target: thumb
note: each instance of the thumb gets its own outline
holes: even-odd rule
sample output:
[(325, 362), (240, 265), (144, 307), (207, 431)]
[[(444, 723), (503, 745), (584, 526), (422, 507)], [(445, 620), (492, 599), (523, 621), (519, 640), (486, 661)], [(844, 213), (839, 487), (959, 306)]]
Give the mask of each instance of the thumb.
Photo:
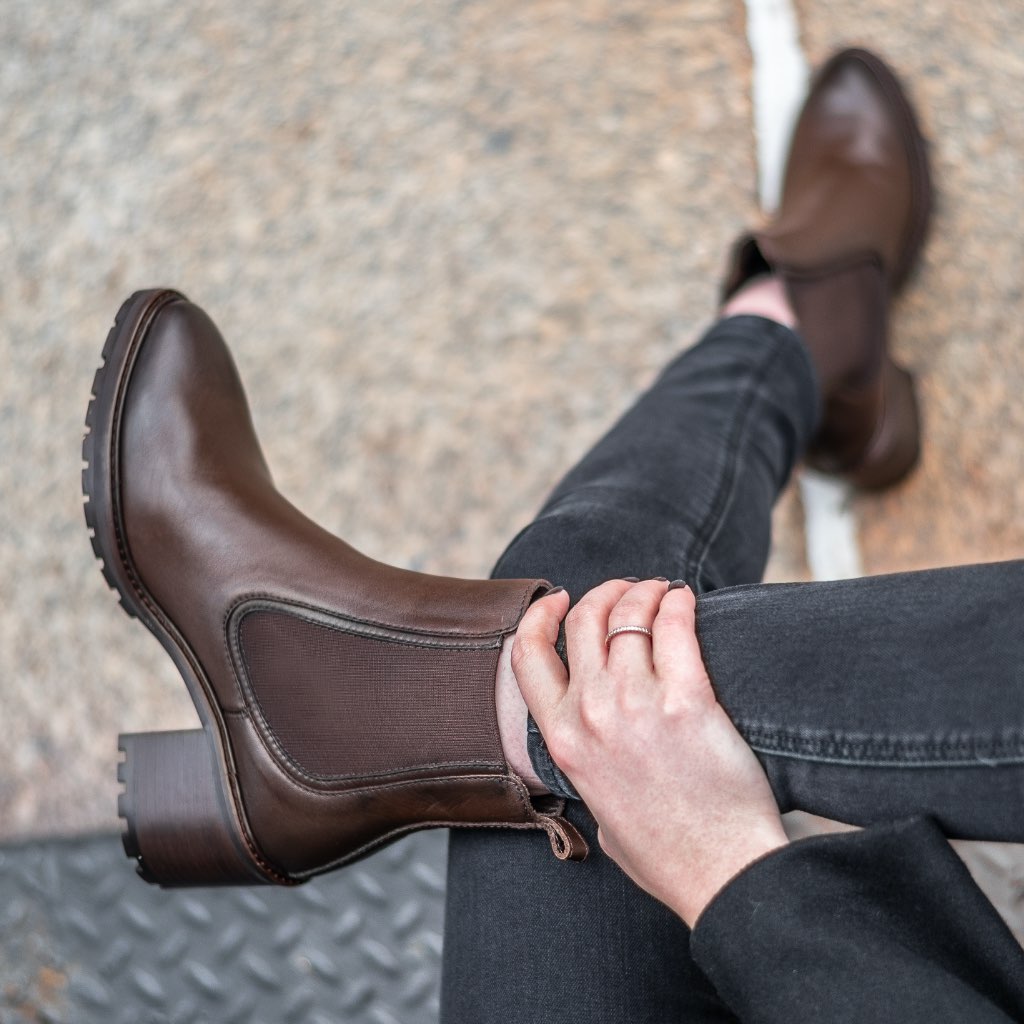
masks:
[(516, 633), (511, 656), (512, 669), (523, 697), (541, 732), (564, 696), (568, 686), (568, 674), (555, 648), (561, 621), (569, 609), (570, 599), (567, 592), (561, 590), (551, 593), (533, 603), (522, 618)]

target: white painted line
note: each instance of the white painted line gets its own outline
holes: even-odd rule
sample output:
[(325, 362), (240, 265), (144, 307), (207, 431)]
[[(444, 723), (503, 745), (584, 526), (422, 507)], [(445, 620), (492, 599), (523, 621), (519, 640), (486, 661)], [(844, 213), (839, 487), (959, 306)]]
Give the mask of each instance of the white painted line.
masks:
[[(776, 208), (780, 197), (785, 158), (793, 125), (806, 93), (809, 77), (809, 67), (800, 44), (797, 19), (790, 0), (745, 0), (747, 13), (747, 34), (753, 61), (753, 102), (759, 178), (759, 195), (762, 208), (768, 213)], [(851, 489), (837, 480), (804, 470), (800, 478), (800, 491), (805, 513), (805, 529), (808, 565), (814, 578), (818, 580), (848, 578), (863, 575)]]
[(762, 208), (767, 212), (774, 210), (780, 197), (782, 172), (792, 128), (806, 92), (809, 75), (808, 65), (800, 45), (797, 20), (790, 0), (746, 0), (748, 40), (753, 58), (753, 100), (759, 176), (759, 195)]
[(805, 469), (799, 476), (800, 491), (805, 513), (805, 530), (807, 559), (813, 578), (819, 580), (854, 578), (863, 575), (857, 533), (857, 522), (851, 505), (852, 489), (840, 480)]

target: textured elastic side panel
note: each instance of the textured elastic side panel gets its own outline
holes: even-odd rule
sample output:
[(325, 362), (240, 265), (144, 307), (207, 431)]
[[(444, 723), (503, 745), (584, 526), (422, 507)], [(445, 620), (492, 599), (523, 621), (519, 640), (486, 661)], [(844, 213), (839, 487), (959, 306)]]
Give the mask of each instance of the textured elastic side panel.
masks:
[(493, 701), (498, 648), (438, 647), (439, 638), (431, 638), (427, 647), (345, 631), (287, 610), (262, 608), (244, 613), (238, 625), (237, 640), (244, 673), (265, 721), (287, 754), (303, 771), (322, 777), (360, 776), (413, 769), (450, 762), (500, 764), (503, 760), (498, 742)]

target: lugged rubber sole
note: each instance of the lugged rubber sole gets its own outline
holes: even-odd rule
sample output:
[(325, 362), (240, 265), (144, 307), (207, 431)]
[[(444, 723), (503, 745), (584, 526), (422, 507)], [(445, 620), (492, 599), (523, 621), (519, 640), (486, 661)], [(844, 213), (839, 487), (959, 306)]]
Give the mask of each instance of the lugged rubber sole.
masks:
[(263, 860), (248, 831), (233, 782), (225, 730), (200, 664), (187, 643), (148, 592), (135, 571), (119, 519), (119, 433), (121, 416), (134, 363), (153, 318), (168, 304), (185, 298), (169, 289), (135, 292), (120, 308), (103, 347), (102, 362), (94, 375), (82, 449), (84, 513), (92, 547), (108, 586), (116, 592), (125, 613), (141, 622), (161, 643), (181, 673), (204, 728), (185, 732), (124, 734), (118, 742), (125, 757), (117, 772), (125, 788), (117, 804), (125, 826), (123, 837), (126, 854), (136, 860), (139, 874), (146, 880), (163, 886), (294, 883)]

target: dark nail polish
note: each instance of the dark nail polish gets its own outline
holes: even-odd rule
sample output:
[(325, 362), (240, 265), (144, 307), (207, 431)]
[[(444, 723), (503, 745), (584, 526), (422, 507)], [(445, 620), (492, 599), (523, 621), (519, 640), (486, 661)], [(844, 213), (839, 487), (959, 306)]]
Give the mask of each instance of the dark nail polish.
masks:
[(639, 578), (634, 576), (628, 577), (622, 577), (623, 581), (632, 583), (636, 583), (640, 582)]
[(651, 578), (652, 581), (668, 582), (668, 578), (663, 576), (656, 576)]
[(685, 580), (674, 580), (669, 585), (668, 590), (680, 589), (684, 589), (688, 586)]
[(565, 587), (561, 586), (550, 589), (542, 596), (547, 597), (556, 594), (560, 593), (565, 592)]

